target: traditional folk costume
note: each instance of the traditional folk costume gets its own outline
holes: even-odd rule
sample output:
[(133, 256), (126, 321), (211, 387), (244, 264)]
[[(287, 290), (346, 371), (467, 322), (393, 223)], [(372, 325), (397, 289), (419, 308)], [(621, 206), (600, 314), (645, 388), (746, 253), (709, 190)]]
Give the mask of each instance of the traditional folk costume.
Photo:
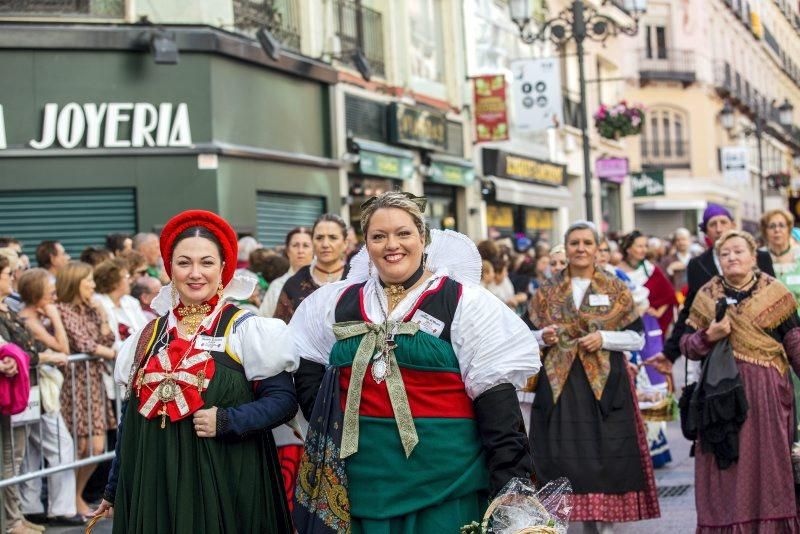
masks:
[[(770, 255), (773, 261), (772, 265), (775, 272), (775, 277), (783, 283), (794, 296), (798, 306), (798, 312), (800, 313), (800, 246), (792, 246), (790, 250), (785, 253), (791, 255), (794, 261), (786, 263), (778, 263), (779, 257), (771, 252)], [(789, 371), (793, 385), (797, 431), (800, 432), (800, 380), (794, 371)]]
[[(633, 354), (632, 361), (637, 365), (662, 352), (665, 337), (674, 318), (677, 300), (673, 287), (661, 268), (646, 260), (628, 274), (633, 284), (647, 289), (650, 308), (658, 309), (666, 305), (666, 311), (658, 318), (648, 312), (642, 314), (645, 336), (645, 345), (642, 351)], [(655, 468), (659, 468), (670, 462), (672, 459), (665, 432), (666, 422), (647, 422), (646, 426), (652, 461)], [(662, 389), (665, 394), (667, 390), (666, 377), (650, 366), (643, 366), (637, 378), (637, 387), (645, 389)]]
[[(236, 263), (236, 235), (226, 222), (210, 212), (188, 211), (173, 218), (162, 231), (161, 249), (168, 271), (175, 236), (189, 227), (204, 226), (222, 242), (224, 266), (221, 280), (226, 289), (208, 302), (193, 306), (174, 305), (170, 283), (152, 303), (163, 314), (125, 342), (116, 361), (115, 380), (127, 388), (130, 396), (123, 413), (115, 463), (105, 497), (114, 504), (114, 533), (232, 533), (293, 532), (282, 488), (274, 442), (268, 429), (288, 421), (298, 408), (289, 374), (297, 366), (287, 326), (278, 320), (261, 318), (225, 302), (251, 295), (256, 283), (255, 277), (233, 276)], [(217, 437), (200, 439), (196, 434), (191, 417), (198, 409), (217, 407)], [(192, 320), (198, 322), (196, 333), (188, 340), (179, 335), (176, 324), (183, 319), (187, 327)]]
[(481, 518), (488, 498), (514, 476), (529, 477), (532, 465), (515, 393), (539, 368), (537, 343), (527, 327), (507, 306), (480, 286), (481, 259), (473, 243), (460, 233), (434, 230), (427, 251), (427, 269), (434, 274), (417, 288), (409, 290), (424, 273), (422, 269), (400, 288), (397, 305), (390, 314), (382, 283), (370, 267), (365, 249), (354, 258), (348, 280), (321, 288), (310, 296), (298, 309), (290, 325), (302, 363), (294, 378), (301, 406), (310, 424), (296, 492), (294, 519), (297, 530), (306, 533), (341, 532), (434, 534), (458, 531), (462, 525)]
[[(706, 336), (706, 330), (714, 319), (716, 302), (721, 298), (727, 298), (729, 303), (727, 314), (731, 322), (730, 342), (749, 406), (746, 418), (738, 434), (738, 462), (725, 469), (719, 469), (714, 454), (703, 451), (703, 447), (696, 447), (695, 483), (698, 532), (704, 534), (740, 533), (779, 534), (800, 532), (800, 527), (790, 451), (794, 435), (792, 389), (788, 369), (800, 370), (800, 323), (797, 319), (795, 298), (784, 286), (766, 274), (760, 274), (755, 284), (747, 291), (738, 291), (725, 284), (722, 278), (717, 276), (701, 288), (694, 300), (687, 322), (687, 331), (681, 339), (681, 351), (693, 360), (702, 359), (710, 353), (714, 345)], [(699, 438), (703, 442), (702, 427)]]
[[(291, 425), (283, 425), (274, 429), (273, 434), (278, 450), (278, 457), (280, 462), (284, 485), (290, 510), (293, 508), (293, 499), (300, 462), (302, 457), (304, 440), (308, 424), (302, 414), (298, 413)], [(288, 323), (292, 318), (297, 307), (310, 295), (327, 282), (315, 278), (313, 274), (316, 263), (315, 259), (310, 265), (303, 267), (285, 280), (282, 286), (275, 310), (274, 317)], [(348, 268), (344, 267), (341, 273), (346, 273)]]
[[(571, 521), (623, 522), (654, 518), (660, 515), (653, 472), (644, 427), (637, 404), (633, 385), (626, 368), (626, 359), (622, 352), (640, 350), (642, 346), (641, 323), (630, 292), (622, 281), (598, 268), (591, 279), (571, 278), (568, 268), (539, 288), (533, 298), (531, 308), (531, 321), (538, 330), (555, 324), (559, 342), (545, 349), (543, 363), (545, 372), (540, 373), (532, 410), (530, 438), (537, 481), (543, 484), (563, 476), (569, 478), (574, 491)], [(586, 353), (578, 345), (578, 338), (600, 330), (603, 340), (602, 350)]]

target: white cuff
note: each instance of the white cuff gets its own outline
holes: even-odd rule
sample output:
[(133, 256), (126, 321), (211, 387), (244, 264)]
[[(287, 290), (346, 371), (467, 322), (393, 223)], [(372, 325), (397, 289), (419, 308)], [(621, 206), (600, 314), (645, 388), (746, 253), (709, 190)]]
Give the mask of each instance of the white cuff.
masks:
[(600, 331), (602, 339), (602, 349), (612, 351), (640, 351), (644, 346), (645, 340), (643, 335), (633, 330), (627, 330), (623, 331)]

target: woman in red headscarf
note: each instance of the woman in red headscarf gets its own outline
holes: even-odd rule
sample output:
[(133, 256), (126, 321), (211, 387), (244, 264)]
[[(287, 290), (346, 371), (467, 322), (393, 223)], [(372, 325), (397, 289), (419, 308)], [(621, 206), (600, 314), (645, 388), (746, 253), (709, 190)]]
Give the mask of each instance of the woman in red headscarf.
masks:
[(162, 315), (126, 341), (117, 358), (114, 378), (129, 391), (122, 419), (116, 459), (103, 502), (95, 516), (114, 508), (114, 534), (151, 532), (192, 533), (292, 533), (273, 438), (268, 430), (292, 419), (298, 407), (290, 374), (298, 366), (286, 325), (280, 320), (260, 318), (227, 302), (251, 295), (257, 279), (234, 273), (237, 259), (237, 236), (227, 222), (210, 212), (191, 210), (174, 217), (165, 226), (160, 239), (165, 268), (172, 280), (151, 304)]

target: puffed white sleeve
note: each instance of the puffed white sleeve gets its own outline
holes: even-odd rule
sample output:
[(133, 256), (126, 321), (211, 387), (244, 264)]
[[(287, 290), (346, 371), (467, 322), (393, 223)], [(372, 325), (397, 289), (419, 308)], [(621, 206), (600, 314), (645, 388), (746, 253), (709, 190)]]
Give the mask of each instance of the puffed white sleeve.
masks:
[(272, 377), (284, 371), (292, 372), (298, 367), (298, 361), (288, 327), (282, 320), (260, 317), (249, 311), (244, 311), (235, 316), (228, 344), (230, 351), (237, 356), (244, 369), (245, 375), (249, 381), (256, 381)]
[(114, 379), (117, 384), (122, 386), (126, 386), (130, 375), (131, 368), (135, 359), (136, 348), (143, 329), (139, 329), (138, 331), (128, 337), (122, 344), (115, 359), (114, 374)]
[(289, 327), (298, 357), (316, 363), (324, 365), (328, 364), (331, 350), (336, 342), (332, 327), (335, 322), (335, 308), (340, 295), (350, 284), (345, 281), (326, 285), (317, 290), (304, 300), (296, 310), (290, 322)]
[(518, 389), (525, 386), (529, 378), (537, 374), (541, 366), (539, 355), (539, 345), (534, 335), (523, 321), (506, 305), (482, 287), (476, 286), (465, 286), (451, 326), (451, 339), (460, 367), (467, 394), (473, 399), (494, 386), (509, 382)]

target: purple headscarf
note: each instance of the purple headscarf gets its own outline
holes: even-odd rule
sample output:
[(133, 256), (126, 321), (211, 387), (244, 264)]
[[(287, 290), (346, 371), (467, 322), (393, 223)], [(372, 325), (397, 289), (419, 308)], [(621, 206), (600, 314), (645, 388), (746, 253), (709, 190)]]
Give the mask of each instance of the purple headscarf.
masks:
[(698, 225), (701, 231), (706, 232), (706, 226), (709, 221), (714, 217), (723, 215), (727, 217), (733, 222), (733, 217), (731, 213), (728, 209), (721, 205), (709, 202), (703, 214), (702, 222)]

